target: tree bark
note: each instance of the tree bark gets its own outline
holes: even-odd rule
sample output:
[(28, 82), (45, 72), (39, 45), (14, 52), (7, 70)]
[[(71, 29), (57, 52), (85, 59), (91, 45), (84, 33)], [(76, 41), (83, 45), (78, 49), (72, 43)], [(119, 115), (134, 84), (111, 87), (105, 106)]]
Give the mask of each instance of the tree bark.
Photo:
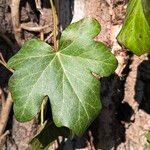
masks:
[[(143, 95), (149, 98), (148, 90), (149, 84), (145, 82), (144, 76), (149, 77), (149, 72), (144, 70), (144, 74), (138, 73), (150, 64), (146, 55), (139, 58), (128, 53), (122, 48), (121, 48), (117, 42), (116, 37), (121, 28), (123, 22), (127, 0), (60, 0), (62, 1), (57, 0), (57, 7), (60, 23), (60, 32), (64, 29), (71, 23), (88, 16), (96, 18), (101, 24), (101, 32), (95, 40), (99, 40), (103, 42), (108, 46), (118, 59), (118, 67), (115, 74), (107, 78), (101, 78), (101, 92), (103, 108), (99, 116), (91, 125), (85, 134), (81, 137), (73, 139), (74, 140), (65, 139), (61, 146), (56, 142), (50, 149), (55, 149), (57, 148), (66, 150), (81, 149), (100, 149), (104, 150), (115, 149), (119, 150), (144, 149), (146, 144), (146, 137), (145, 139), (146, 130), (150, 130), (150, 124), (148, 120), (150, 120), (150, 116), (144, 112), (144, 108), (139, 110), (137, 109), (146, 105), (134, 100), (138, 97), (142, 102), (143, 98)], [(0, 52), (2, 52), (5, 59), (8, 60), (19, 48), (16, 41), (12, 25), (11, 14), (11, 0), (0, 0), (0, 43)], [(6, 129), (11, 131), (11, 135), (7, 136), (7, 141), (3, 149), (14, 150), (20, 149), (23, 150), (29, 149), (28, 141), (36, 132), (38, 125), (36, 119), (26, 123), (19, 123), (11, 114)], [(35, 3), (28, 0), (23, 0), (21, 3), (21, 11), (20, 22), (32, 22), (32, 25), (41, 25), (50, 24), (50, 28), (45, 31), (47, 33), (51, 31), (53, 26), (52, 19), (50, 16), (50, 7), (46, 0), (42, 1), (43, 5), (42, 6), (43, 16), (35, 9)], [(7, 89), (8, 80), (11, 75), (4, 68), (0, 66), (0, 86), (2, 86), (4, 90)], [(34, 36), (39, 36), (39, 33), (34, 33), (23, 30), (24, 38), (28, 39)], [(144, 61), (144, 66), (141, 70), (138, 66), (143, 65), (142, 61)], [(138, 91), (140, 91), (140, 97), (137, 96)], [(136, 74), (140, 74), (139, 78)], [(61, 137), (58, 141), (62, 141)]]

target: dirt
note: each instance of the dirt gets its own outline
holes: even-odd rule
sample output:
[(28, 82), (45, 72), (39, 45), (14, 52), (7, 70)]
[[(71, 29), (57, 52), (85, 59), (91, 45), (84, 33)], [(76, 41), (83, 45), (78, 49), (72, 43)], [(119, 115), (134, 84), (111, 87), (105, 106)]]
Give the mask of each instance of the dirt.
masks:
[[(113, 149), (122, 150), (144, 150), (147, 144), (147, 141), (145, 135), (150, 129), (150, 96), (149, 92), (150, 86), (150, 74), (149, 70), (150, 62), (149, 56), (145, 55), (138, 57), (127, 51), (117, 43), (116, 37), (120, 30), (124, 19), (127, 1), (125, 0), (84, 0), (82, 1), (78, 0), (74, 1), (66, 0), (62, 0), (61, 2), (57, 1), (60, 20), (60, 31), (66, 27), (71, 21), (73, 22), (85, 16), (91, 16), (97, 19), (101, 23), (102, 29), (101, 33), (96, 39), (105, 42), (118, 59), (118, 67), (115, 74), (107, 78), (101, 78), (102, 92), (101, 91), (103, 108), (100, 114), (97, 118), (91, 125), (85, 134), (81, 137), (71, 140), (67, 139), (60, 145), (56, 141), (50, 149), (62, 149), (66, 150), (77, 149), (96, 149), (109, 150)], [(0, 32), (0, 51), (3, 55), (6, 61), (19, 50), (19, 45), (18, 45), (14, 35), (14, 31), (12, 26), (11, 13), (11, 2), (8, 0), (0, 0)], [(6, 130), (10, 130), (10, 133), (7, 137), (7, 141), (3, 148), (7, 150), (15, 150), (19, 149), (23, 150), (28, 149), (27, 141), (35, 134), (38, 126), (36, 119), (30, 122), (24, 124), (17, 122), (13, 116), (13, 112), (12, 110)], [(52, 30), (52, 19), (50, 11), (50, 7), (46, 0), (42, 1), (43, 5), (42, 14), (37, 10), (34, 2), (22, 0), (21, 4), (21, 8), (20, 12), (21, 16), (21, 23), (25, 23), (31, 26), (36, 26), (50, 24), (50, 28), (45, 31), (45, 39)], [(11, 73), (0, 65), (0, 85), (7, 96), (8, 80), (11, 75)], [(26, 40), (32, 37), (40, 37), (39, 33), (22, 30), (22, 38)], [(47, 41), (50, 43), (53, 41), (49, 40)], [(9, 39), (5, 39), (4, 35)], [(58, 141), (62, 141), (61, 137)]]

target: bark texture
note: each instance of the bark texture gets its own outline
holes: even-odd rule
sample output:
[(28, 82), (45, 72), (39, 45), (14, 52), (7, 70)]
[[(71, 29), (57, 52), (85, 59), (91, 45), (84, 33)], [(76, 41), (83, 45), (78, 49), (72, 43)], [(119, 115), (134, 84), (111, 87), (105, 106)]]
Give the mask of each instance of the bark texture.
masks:
[[(118, 59), (118, 67), (115, 74), (108, 78), (101, 78), (102, 88), (102, 99), (103, 109), (98, 117), (91, 125), (85, 134), (81, 137), (72, 140), (59, 138), (49, 149), (62, 149), (66, 150), (83, 149), (88, 150), (93, 149), (111, 150), (115, 149), (120, 150), (141, 150), (145, 149), (147, 143), (145, 135), (150, 128), (150, 117), (149, 113), (150, 107), (150, 96), (149, 92), (150, 84), (150, 74), (149, 70), (150, 62), (149, 57), (146, 55), (139, 57), (127, 52), (122, 48), (119, 45), (116, 40), (116, 37), (121, 28), (126, 8), (127, 0), (63, 0), (59, 1), (57, 0), (60, 23), (60, 30), (63, 30), (70, 22), (74, 22), (84, 17), (89, 16), (96, 18), (101, 23), (102, 29), (101, 33), (95, 40), (100, 40), (107, 44)], [(14, 35), (14, 31), (12, 26), (11, 13), (11, 0), (0, 0), (0, 51), (7, 61), (19, 48)], [(7, 136), (7, 141), (3, 148), (6, 150), (24, 150), (29, 149), (28, 144), (29, 139), (35, 134), (38, 126), (36, 119), (26, 123), (18, 123), (11, 113), (7, 127), (7, 130), (10, 130), (10, 135)], [(38, 12), (33, 1), (26, 0), (22, 0), (20, 7), (20, 22), (26, 23), (30, 26), (34, 26), (50, 24), (50, 28), (45, 31), (45, 37), (52, 29), (52, 19), (50, 13), (50, 5), (46, 0), (42, 0), (42, 14)], [(8, 80), (11, 74), (4, 67), (0, 66), (0, 85), (7, 95), (7, 86)], [(22, 33), (25, 40), (35, 36), (40, 36), (40, 34), (23, 30)], [(11, 43), (7, 40), (11, 40)]]

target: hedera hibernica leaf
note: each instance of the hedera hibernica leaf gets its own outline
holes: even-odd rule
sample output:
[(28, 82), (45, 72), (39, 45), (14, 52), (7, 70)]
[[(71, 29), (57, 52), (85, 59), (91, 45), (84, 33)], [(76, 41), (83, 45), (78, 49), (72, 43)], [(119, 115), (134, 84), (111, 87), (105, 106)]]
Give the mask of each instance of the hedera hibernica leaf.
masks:
[(14, 102), (14, 112), (17, 120), (22, 121), (26, 121), (30, 120), (39, 112), (40, 106), (42, 102), (43, 97), (47, 95), (50, 100), (52, 110), (53, 120), (57, 127), (63, 126), (67, 127), (71, 130), (72, 134), (80, 135), (84, 132), (89, 125), (95, 118), (98, 114), (101, 108), (100, 97), (100, 84), (98, 80), (92, 75), (92, 71), (93, 72), (101, 76), (108, 76), (113, 73), (117, 66), (117, 62), (114, 56), (106, 47), (103, 43), (94, 41), (93, 39), (100, 31), (100, 26), (98, 22), (94, 19), (90, 18), (86, 18), (72, 24), (64, 30), (60, 39), (60, 48), (58, 52), (53, 52), (52, 47), (44, 42), (34, 39), (27, 41), (16, 55), (10, 59), (8, 63), (9, 67), (10, 67), (16, 70), (10, 79), (9, 85), (12, 95)]
[(120, 43), (133, 52), (137, 55), (139, 55), (150, 52), (150, 44), (149, 39), (150, 41), (150, 26), (149, 21), (150, 16), (148, 12), (150, 12), (150, 9), (146, 6), (150, 6), (150, 4), (149, 0), (130, 0), (127, 9), (126, 16), (124, 24), (120, 33), (119, 34), (117, 40), (118, 38), (119, 43)]
[(33, 150), (47, 150), (52, 143), (55, 142), (53, 141), (59, 137), (57, 136), (63, 136), (67, 137), (69, 132), (66, 128), (57, 128), (53, 122), (51, 121), (46, 121), (42, 127), (34, 137), (29, 143), (30, 145), (30, 149)]
[(146, 150), (150, 150), (150, 133), (149, 131), (146, 135), (147, 140), (148, 144), (146, 148), (144, 149)]
[(150, 27), (150, 0), (142, 0), (142, 4), (145, 17), (146, 18), (149, 25)]
[(146, 136), (148, 142), (150, 142), (150, 132), (148, 132)]

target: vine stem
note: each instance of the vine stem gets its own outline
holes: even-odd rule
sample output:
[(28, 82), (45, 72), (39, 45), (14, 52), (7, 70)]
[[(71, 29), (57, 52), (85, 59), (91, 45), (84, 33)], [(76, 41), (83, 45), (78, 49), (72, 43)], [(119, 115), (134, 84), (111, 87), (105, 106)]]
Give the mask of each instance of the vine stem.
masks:
[(8, 96), (6, 100), (5, 104), (2, 109), (0, 117), (0, 137), (2, 135), (5, 129), (9, 116), (11, 109), (12, 103), (13, 103), (10, 91), (8, 94)]
[(14, 70), (8, 67), (6, 62), (3, 57), (1, 53), (0, 54), (0, 60), (1, 58), (0, 63), (1, 64), (7, 69), (11, 72), (14, 73)]
[(9, 133), (8, 129), (5, 133), (4, 131), (5, 131), (8, 120), (12, 105), (13, 101), (12, 100), (11, 94), (9, 91), (8, 96), (1, 110), (0, 119), (0, 148), (1, 150), (6, 140), (7, 133), (8, 135)]
[(41, 126), (45, 125), (44, 124), (44, 99), (41, 106), (41, 117), (40, 115), (41, 119)]
[(20, 10), (19, 12), (20, 5), (20, 1), (22, 0), (12, 0), (11, 9), (12, 24), (13, 26), (15, 38), (20, 46), (21, 45), (22, 45), (21, 35), (20, 20), (20, 16), (19, 18), (20, 15), (19, 14)]
[(58, 28), (57, 24), (58, 26), (58, 18), (55, 5), (54, 6), (53, 0), (50, 0), (51, 8), (52, 8), (53, 22), (53, 33), (54, 45), (54, 49), (56, 53), (58, 50), (58, 42), (57, 38)]
[[(44, 124), (44, 120), (45, 122), (44, 117), (44, 111), (46, 103), (46, 98), (44, 98), (41, 105), (40, 119), (40, 125), (43, 126)], [(44, 34), (43, 30), (41, 30), (40, 34), (40, 38), (43, 42), (44, 40)]]
[(40, 122), (41, 126), (43, 126), (45, 121), (44, 116), (45, 111), (44, 111), (47, 103), (48, 97), (45, 97), (43, 100), (42, 104), (41, 105), (41, 111), (40, 115), (42, 115), (40, 117), (41, 121)]

